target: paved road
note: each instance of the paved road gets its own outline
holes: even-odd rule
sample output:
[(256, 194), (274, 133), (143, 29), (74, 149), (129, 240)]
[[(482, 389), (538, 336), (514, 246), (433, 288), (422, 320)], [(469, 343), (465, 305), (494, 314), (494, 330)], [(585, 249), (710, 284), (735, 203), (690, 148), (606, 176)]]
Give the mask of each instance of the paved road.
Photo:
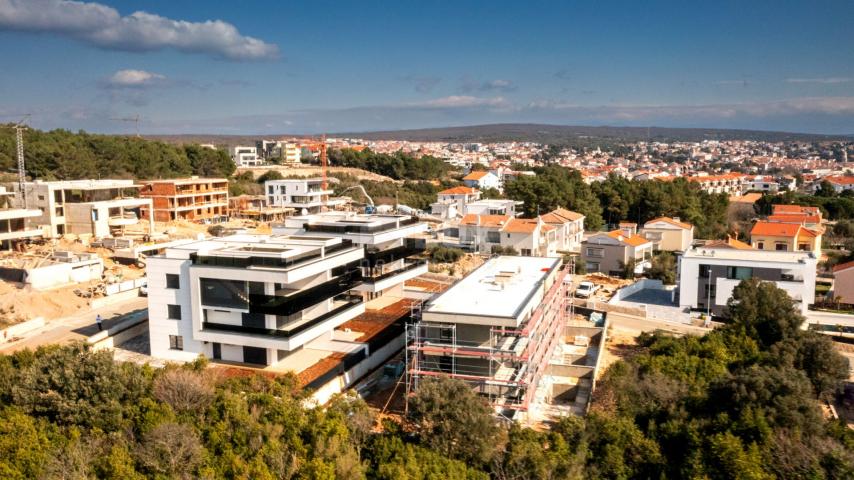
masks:
[(0, 353), (9, 353), (26, 348), (34, 349), (42, 345), (61, 343), (84, 339), (98, 331), (95, 321), (96, 315), (100, 314), (104, 320), (103, 324), (104, 328), (109, 328), (130, 314), (137, 314), (147, 309), (147, 298), (142, 296), (100, 308), (86, 311), (71, 316), (58, 319), (48, 320), (45, 326), (37, 330), (27, 333), (24, 338), (15, 342), (0, 344)]
[(809, 310), (806, 314), (807, 322), (813, 324), (854, 326), (854, 315), (830, 312), (816, 311)]

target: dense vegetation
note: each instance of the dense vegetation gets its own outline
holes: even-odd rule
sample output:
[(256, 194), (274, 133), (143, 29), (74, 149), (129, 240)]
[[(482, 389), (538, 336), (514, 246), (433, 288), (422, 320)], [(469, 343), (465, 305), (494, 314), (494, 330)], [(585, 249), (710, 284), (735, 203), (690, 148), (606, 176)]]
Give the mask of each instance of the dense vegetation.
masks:
[[(202, 148), (197, 145), (176, 146), (160, 142), (131, 137), (91, 134), (84, 132), (74, 133), (64, 130), (43, 131), (28, 130), (24, 132), (25, 155), (28, 175), (33, 178), (53, 180), (92, 178), (172, 178), (191, 175), (214, 177), (227, 177), (234, 172), (236, 166), (225, 151)], [(17, 168), (15, 135), (12, 128), (0, 128), (0, 170), (9, 171)]]
[(838, 195), (827, 182), (823, 182), (819, 189), (812, 195), (795, 192), (786, 192), (781, 195), (765, 195), (757, 203), (761, 214), (770, 214), (774, 204), (794, 204), (819, 207), (827, 220), (854, 220), (854, 191), (848, 190)]
[(633, 181), (614, 175), (609, 176), (604, 182), (588, 185), (584, 183), (579, 172), (556, 166), (535, 168), (537, 176), (521, 176), (507, 185), (505, 191), (508, 198), (524, 201), (525, 213), (530, 216), (546, 212), (558, 207), (569, 208), (585, 215), (585, 229), (590, 230), (598, 229), (604, 224), (613, 225), (625, 220), (640, 224), (660, 216), (677, 217), (696, 226), (695, 235), (699, 238), (715, 239), (724, 237), (727, 232), (726, 216), (729, 197), (722, 194), (708, 194), (683, 179), (677, 179), (671, 182), (653, 181)]
[(399, 152), (392, 154), (377, 153), (367, 149), (360, 151), (350, 149), (332, 150), (329, 156), (330, 165), (358, 168), (366, 170), (398, 180), (422, 180), (441, 179), (451, 170), (451, 166), (442, 159), (427, 155), (418, 157)]
[(403, 425), (386, 420), (380, 434), (373, 414), (361, 400), (340, 395), (325, 407), (307, 407), (293, 377), (224, 377), (200, 363), (156, 370), (112, 361), (110, 352), (95, 352), (80, 345), (55, 346), (0, 357), (0, 477), (5, 479), (56, 478), (238, 478), (521, 479), (553, 479), (704, 478), (708, 479), (847, 478), (854, 476), (854, 433), (840, 422), (823, 419), (817, 399), (831, 397), (848, 370), (844, 359), (834, 352), (827, 337), (798, 329), (801, 319), (786, 294), (772, 285), (750, 280), (739, 285), (730, 304), (732, 323), (703, 337), (676, 338), (664, 335), (642, 335), (639, 352), (611, 367), (600, 384), (590, 416), (565, 418), (546, 433), (496, 422), (489, 407), (461, 382), (445, 378), (426, 380), (410, 403), (409, 416)]

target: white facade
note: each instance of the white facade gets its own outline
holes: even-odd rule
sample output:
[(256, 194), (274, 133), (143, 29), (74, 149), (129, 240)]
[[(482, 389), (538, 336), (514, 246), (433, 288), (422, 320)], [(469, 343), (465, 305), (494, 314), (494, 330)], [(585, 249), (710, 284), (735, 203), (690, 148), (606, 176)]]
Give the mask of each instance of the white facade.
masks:
[(238, 167), (246, 167), (263, 165), (263, 159), (258, 156), (257, 149), (255, 146), (235, 146), (232, 150), (232, 159)]
[[(809, 252), (758, 251), (723, 248), (692, 247), (679, 258), (679, 307), (709, 311), (715, 315), (722, 315), (728, 301), (731, 297), (733, 290), (743, 279), (753, 277), (772, 282), (778, 287), (786, 291), (795, 302), (802, 313), (806, 313), (808, 306), (814, 302), (817, 258)], [(712, 288), (705, 287), (712, 284)]]
[(331, 332), (334, 328), (364, 312), (363, 297), (348, 295), (349, 287), (357, 283), (349, 266), (363, 258), (363, 249), (338, 239), (296, 238), (244, 235), (189, 242), (167, 248), (163, 255), (148, 258), (147, 265), (151, 354), (158, 358), (186, 361), (201, 355), (220, 360), (270, 365), (277, 363), (315, 339)]
[(270, 207), (293, 208), (304, 214), (320, 212), (327, 208), (331, 208), (346, 204), (346, 199), (331, 197), (334, 192), (330, 189), (324, 189), (322, 185), (323, 181), (319, 178), (307, 178), (302, 179), (272, 180), (265, 182), (265, 194)]

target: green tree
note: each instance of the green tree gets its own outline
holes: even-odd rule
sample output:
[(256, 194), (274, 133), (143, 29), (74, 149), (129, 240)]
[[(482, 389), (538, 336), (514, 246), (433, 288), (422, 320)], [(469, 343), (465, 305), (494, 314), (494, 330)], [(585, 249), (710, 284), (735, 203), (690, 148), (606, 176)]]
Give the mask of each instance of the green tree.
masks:
[(756, 278), (743, 280), (735, 288), (727, 304), (728, 315), (732, 321), (733, 325), (743, 329), (750, 336), (757, 339), (761, 345), (768, 347), (777, 342), (796, 335), (804, 321), (803, 316), (794, 308), (794, 303), (785, 291), (778, 288), (772, 283), (762, 281)]

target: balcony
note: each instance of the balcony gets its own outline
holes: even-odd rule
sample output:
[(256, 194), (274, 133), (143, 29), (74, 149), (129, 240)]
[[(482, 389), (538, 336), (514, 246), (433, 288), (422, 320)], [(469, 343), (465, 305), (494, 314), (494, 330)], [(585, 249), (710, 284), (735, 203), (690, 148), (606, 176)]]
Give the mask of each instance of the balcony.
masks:
[(362, 281), (361, 271), (354, 269), (334, 279), (316, 286), (287, 295), (272, 295), (252, 294), (248, 295), (250, 313), (266, 314), (282, 316), (292, 315), (357, 287)]
[(426, 246), (417, 242), (407, 241), (404, 245), (381, 251), (366, 251), (365, 257), (368, 267), (374, 267), (380, 263), (390, 263), (401, 259), (405, 259), (411, 256), (424, 253)]
[(417, 219), (410, 217), (411, 218), (371, 226), (352, 224), (331, 225), (317, 224), (304, 224), (304, 229), (308, 232), (315, 232), (338, 233), (345, 234), (349, 233), (362, 234), (370, 234), (383, 232), (392, 230), (419, 223)]
[(428, 262), (424, 260), (409, 261), (401, 268), (389, 271), (381, 274), (363, 277), (363, 282), (353, 289), (356, 291), (371, 292), (378, 292), (402, 283), (410, 279), (420, 276), (428, 271)]
[(363, 301), (362, 296), (342, 295), (338, 295), (333, 300), (341, 304), (340, 305), (325, 313), (317, 317), (288, 330), (275, 329), (216, 323), (212, 322), (202, 322), (202, 331), (214, 332), (221, 332), (272, 337), (276, 339), (289, 340), (298, 335), (331, 319), (359, 306)]

